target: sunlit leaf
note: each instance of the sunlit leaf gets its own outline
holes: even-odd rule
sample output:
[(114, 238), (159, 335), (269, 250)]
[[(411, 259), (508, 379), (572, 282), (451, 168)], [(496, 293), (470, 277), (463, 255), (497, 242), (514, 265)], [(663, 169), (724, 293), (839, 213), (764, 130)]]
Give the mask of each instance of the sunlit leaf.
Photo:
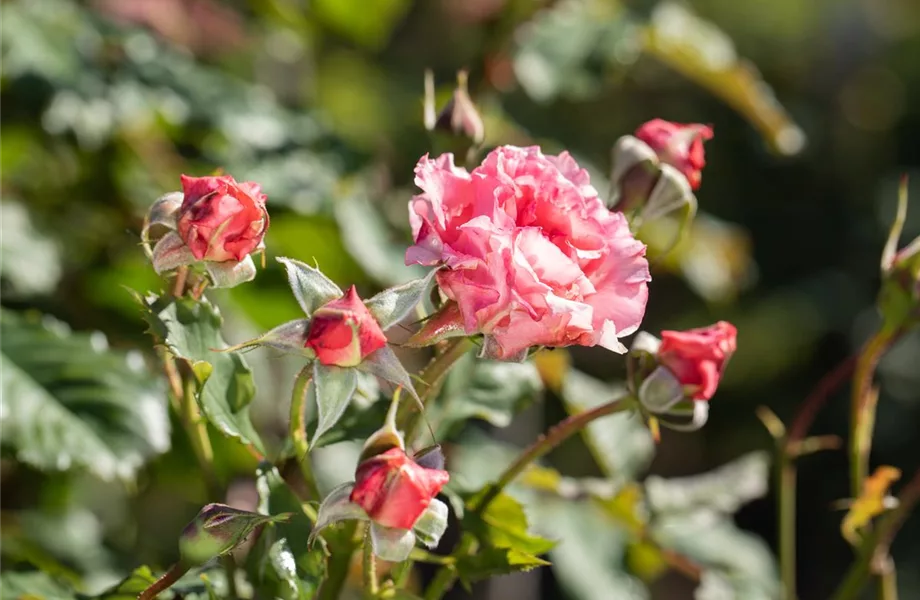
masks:
[(129, 478), (151, 457), (166, 451), (170, 443), (168, 418), (165, 403), (164, 387), (149, 374), (140, 355), (118, 353), (107, 348), (107, 340), (101, 333), (87, 334), (72, 333), (65, 325), (49, 317), (39, 319), (4, 311), (0, 315), (0, 335), (4, 342), (0, 362), (3, 371), (0, 416), (3, 446), (12, 450), (17, 459), (43, 470), (86, 469), (104, 479)]
[[(547, 552), (555, 546), (555, 542), (530, 533), (527, 516), (522, 505), (511, 496), (501, 493), (488, 506), (484, 512), (467, 510), (463, 520), (464, 530), (473, 534), (486, 546), (511, 549), (536, 556)], [(474, 506), (479, 498), (491, 488), (487, 487), (467, 502), (467, 506)]]
[(858, 542), (857, 532), (887, 508), (886, 499), (890, 486), (901, 477), (900, 469), (888, 466), (882, 466), (877, 468), (873, 474), (865, 479), (860, 496), (854, 500), (841, 525), (841, 531), (844, 538), (854, 544)]
[(536, 568), (549, 565), (549, 562), (532, 555), (512, 549), (504, 548), (486, 547), (473, 554), (459, 557), (456, 563), (457, 572), (461, 581), (467, 588), (474, 582), (493, 577), (519, 572), (526, 572)]

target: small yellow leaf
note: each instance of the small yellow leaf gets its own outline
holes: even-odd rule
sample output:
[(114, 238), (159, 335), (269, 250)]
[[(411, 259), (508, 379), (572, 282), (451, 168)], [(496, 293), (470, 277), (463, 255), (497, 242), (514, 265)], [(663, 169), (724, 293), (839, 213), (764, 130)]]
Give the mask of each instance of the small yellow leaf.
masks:
[(883, 466), (876, 469), (874, 473), (864, 481), (862, 494), (852, 504), (841, 525), (841, 531), (844, 538), (852, 544), (858, 543), (857, 530), (869, 523), (871, 519), (885, 511), (885, 497), (890, 486), (901, 477), (900, 469), (888, 466)]

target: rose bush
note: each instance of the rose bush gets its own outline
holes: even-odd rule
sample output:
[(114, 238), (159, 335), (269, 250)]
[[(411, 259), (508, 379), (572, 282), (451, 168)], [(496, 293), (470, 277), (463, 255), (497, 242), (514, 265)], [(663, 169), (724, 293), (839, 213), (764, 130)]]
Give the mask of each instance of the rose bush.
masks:
[(416, 167), (416, 184), (424, 191), (410, 200), (410, 217), (415, 243), (406, 253), (406, 264), (445, 265), (437, 275), (437, 283), (448, 298), (457, 303), (466, 334), (485, 333), (491, 354), (498, 358), (514, 358), (532, 346), (600, 345), (616, 352), (626, 351), (619, 339), (636, 331), (644, 315), (650, 278), (644, 245), (633, 237), (623, 214), (607, 210), (586, 173), (568, 153), (544, 155), (538, 147), (523, 148), (504, 146), (493, 150), (472, 173), (455, 166), (450, 153), (434, 159), (424, 156)]

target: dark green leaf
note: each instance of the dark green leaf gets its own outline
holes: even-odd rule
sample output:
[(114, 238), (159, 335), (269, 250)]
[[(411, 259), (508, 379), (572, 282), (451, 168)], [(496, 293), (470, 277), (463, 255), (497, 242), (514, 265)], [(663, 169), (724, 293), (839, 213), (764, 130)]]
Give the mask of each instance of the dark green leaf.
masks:
[(456, 565), (461, 582), (468, 587), (473, 582), (496, 576), (528, 571), (538, 567), (550, 565), (550, 563), (539, 558), (523, 552), (506, 548), (486, 547), (473, 554), (460, 557), (457, 561)]
[(148, 458), (169, 449), (169, 425), (162, 386), (149, 374), (139, 353), (126, 355), (109, 350), (103, 334), (78, 334), (70, 332), (65, 325), (50, 318), (38, 319), (3, 311), (0, 317), (0, 335), (4, 341), (0, 362), (3, 371), (0, 422), (3, 446), (12, 450), (17, 459), (43, 470), (66, 470), (74, 467), (87, 469), (103, 479), (130, 478)]
[(252, 374), (243, 357), (235, 353), (224, 353), (216, 351), (228, 347), (220, 333), (222, 319), (217, 308), (205, 300), (162, 298), (153, 297), (144, 299), (137, 298), (145, 308), (145, 317), (151, 325), (151, 331), (158, 342), (163, 343), (176, 358), (185, 360), (195, 372), (199, 380), (198, 402), (202, 412), (212, 425), (225, 435), (238, 439), (264, 453), (264, 447), (250, 420), (249, 405), (255, 393)]
[(430, 406), (426, 415), (439, 438), (446, 437), (454, 426), (472, 418), (484, 420), (498, 427), (507, 427), (514, 415), (534, 401), (539, 395), (543, 388), (537, 369), (532, 362), (514, 363), (478, 359), (470, 352), (457, 362), (446, 380), (438, 400)]

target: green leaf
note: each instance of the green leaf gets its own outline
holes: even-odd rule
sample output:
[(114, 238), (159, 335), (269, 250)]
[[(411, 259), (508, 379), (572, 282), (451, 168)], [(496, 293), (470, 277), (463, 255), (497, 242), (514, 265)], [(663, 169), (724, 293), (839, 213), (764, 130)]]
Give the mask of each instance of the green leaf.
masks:
[(766, 451), (757, 451), (746, 454), (739, 458), (708, 473), (686, 477), (666, 479), (658, 476), (649, 476), (645, 483), (647, 498), (653, 509), (658, 512), (677, 512), (703, 508), (732, 514), (743, 504), (764, 495), (767, 491), (770, 459)]
[(510, 424), (513, 416), (538, 398), (544, 387), (536, 367), (532, 362), (514, 363), (477, 359), (471, 352), (457, 362), (445, 382), (437, 402), (431, 403), (426, 415), (439, 438), (445, 437), (458, 425), (472, 419), (480, 419), (498, 427), (505, 427)]
[(611, 598), (636, 599), (648, 598), (648, 593), (640, 581), (625, 572), (624, 565), (626, 546), (630, 536), (624, 530), (606, 518), (591, 501), (576, 502), (542, 495), (540, 501), (533, 504), (532, 511), (537, 529), (547, 535), (559, 538), (559, 542), (549, 553), (553, 571), (561, 586), (573, 600), (607, 600)]
[(665, 548), (678, 552), (709, 571), (717, 574), (735, 592), (728, 597), (760, 599), (779, 598), (779, 586), (775, 560), (768, 546), (755, 535), (740, 529), (734, 524), (731, 517), (711, 510), (702, 509), (691, 513), (658, 516), (652, 523), (651, 535), (655, 542)]
[(4, 278), (8, 280), (14, 293), (24, 295), (46, 294), (54, 290), (61, 276), (60, 251), (56, 244), (35, 229), (25, 207), (17, 202), (2, 202), (3, 219), (0, 223), (0, 269)]
[(311, 530), (311, 524), (304, 514), (299, 500), (285, 483), (276, 469), (267, 464), (260, 467), (257, 479), (257, 488), (259, 495), (258, 511), (265, 515), (274, 515), (284, 512), (293, 513), (287, 521), (273, 523), (265, 526), (257, 543), (247, 558), (246, 569), (259, 597), (280, 598), (287, 600), (305, 600), (313, 598), (325, 575), (326, 567), (326, 557), (319, 543), (311, 550), (308, 541)]
[(0, 335), (3, 341), (0, 363), (3, 373), (0, 404), (0, 425), (3, 447), (11, 449), (18, 460), (43, 470), (87, 469), (102, 479), (129, 479), (151, 457), (169, 449), (169, 423), (162, 386), (148, 372), (140, 355), (118, 353), (108, 349), (106, 339), (101, 333), (87, 334), (72, 333), (64, 324), (53, 319), (19, 315), (3, 310), (0, 314)]
[(317, 424), (314, 439), (318, 438), (331, 429), (344, 414), (357, 388), (357, 371), (353, 368), (346, 368), (323, 365), (318, 361), (314, 361), (314, 377), (308, 388), (308, 403), (315, 401), (317, 408)]
[(711, 472), (695, 476), (668, 480), (650, 477), (646, 484), (647, 497), (654, 516), (650, 522), (650, 536), (657, 544), (686, 556), (709, 572), (704, 597), (717, 598), (720, 590), (732, 590), (729, 597), (760, 599), (779, 597), (778, 580), (774, 558), (766, 544), (756, 536), (740, 529), (734, 523), (731, 515), (741, 504), (766, 494), (769, 473), (767, 453), (752, 452)]
[(141, 593), (156, 581), (157, 577), (148, 566), (143, 566), (136, 569), (124, 579), (113, 587), (97, 596), (94, 600), (125, 600), (136, 599), (137, 595)]
[(468, 508), (476, 505), (479, 499), (487, 493), (492, 486), (488, 486), (467, 501), (467, 508), (462, 521), (464, 530), (476, 536), (484, 546), (509, 549), (533, 555), (544, 554), (555, 546), (555, 542), (530, 533), (526, 514), (522, 505), (512, 497), (504, 493), (498, 495), (488, 506), (484, 512), (475, 511)]
[(465, 555), (457, 559), (456, 566), (460, 580), (468, 588), (473, 582), (497, 576), (529, 571), (535, 568), (550, 565), (547, 561), (520, 551), (504, 548), (486, 547), (472, 555)]
[(213, 426), (226, 436), (238, 439), (264, 453), (264, 446), (250, 420), (249, 405), (255, 393), (251, 371), (241, 355), (216, 351), (228, 347), (220, 333), (222, 319), (217, 308), (206, 300), (178, 299), (167, 297), (153, 297), (143, 298), (137, 297), (145, 309), (145, 317), (151, 325), (151, 332), (159, 343), (163, 343), (176, 358), (186, 361), (196, 374), (199, 385), (197, 400), (203, 414)]
[(2, 588), (3, 597), (12, 600), (75, 600), (77, 596), (74, 591), (45, 573), (37, 571), (29, 572), (6, 572), (0, 575), (0, 588)]
[[(584, 435), (593, 456), (606, 474), (629, 479), (633, 478), (646, 468), (654, 455), (655, 447), (648, 430), (639, 418), (630, 411), (611, 415), (595, 420), (586, 429)], [(562, 384), (561, 395), (567, 410), (572, 414), (596, 407), (622, 394), (623, 390), (574, 369), (568, 369)]]

